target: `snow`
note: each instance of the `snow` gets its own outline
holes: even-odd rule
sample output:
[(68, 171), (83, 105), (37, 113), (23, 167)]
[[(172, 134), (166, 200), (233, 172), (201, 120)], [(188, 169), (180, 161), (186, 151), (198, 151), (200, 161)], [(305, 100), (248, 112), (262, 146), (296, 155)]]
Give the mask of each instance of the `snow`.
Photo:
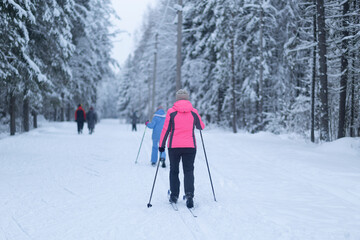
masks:
[(55, 7), (53, 13), (55, 17), (60, 17), (61, 14), (60, 11), (56, 8)]
[(75, 122), (53, 123), (41, 122), (41, 127), (28, 133), (0, 139), (0, 216), (0, 240), (45, 239), (59, 240), (120, 239), (262, 239), (320, 239), (360, 239), (360, 138), (346, 138), (330, 143), (314, 144), (293, 136), (264, 133), (253, 134), (243, 133), (234, 134), (218, 128), (204, 130), (203, 135), (217, 200), (213, 197), (200, 136), (197, 132), (198, 151), (195, 166), (195, 210), (198, 217), (193, 218), (182, 200), (178, 204), (179, 211), (175, 212), (167, 201), (168, 179), (168, 168), (159, 170), (152, 200), (153, 208), (147, 208), (156, 168), (150, 167), (151, 131), (146, 132), (137, 164), (134, 163), (145, 127), (139, 124), (137, 132), (131, 132), (131, 126), (122, 123), (118, 120), (103, 120), (96, 127), (94, 135), (77, 135)]
[(42, 74), (40, 69), (37, 64), (33, 61), (31, 59), (26, 53), (24, 53), (24, 57), (27, 62), (32, 70), (37, 74), (37, 79), (38, 77), (39, 82), (45, 82), (47, 81), (47, 77), (43, 74)]
[(8, 3), (12, 5), (16, 10), (17, 8), (17, 14), (18, 14), (20, 18), (25, 17), (23, 16), (27, 17), (27, 12), (18, 4), (14, 1), (12, 0), (8, 0)]

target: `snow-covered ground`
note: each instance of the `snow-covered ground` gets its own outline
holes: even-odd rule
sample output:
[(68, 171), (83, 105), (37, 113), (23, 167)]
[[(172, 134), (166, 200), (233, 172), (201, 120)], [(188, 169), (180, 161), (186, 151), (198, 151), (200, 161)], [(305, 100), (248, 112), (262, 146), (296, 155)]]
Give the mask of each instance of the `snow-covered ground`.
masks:
[(197, 136), (198, 150), (195, 167), (195, 203), (197, 218), (192, 217), (182, 200), (178, 203), (179, 211), (175, 212), (167, 201), (168, 179), (168, 169), (160, 168), (152, 200), (153, 208), (147, 208), (156, 168), (150, 166), (151, 130), (147, 130), (139, 157), (138, 164), (134, 164), (144, 129), (144, 125), (138, 125), (138, 132), (131, 132), (130, 125), (120, 124), (119, 120), (103, 120), (96, 128), (94, 135), (77, 135), (75, 123), (48, 123), (28, 133), (0, 139), (0, 240), (70, 240), (169, 239), (173, 240), (206, 239), (236, 239), (273, 240), (278, 239), (305, 240), (316, 239), (323, 240), (360, 239), (360, 139), (345, 138), (334, 142), (316, 145), (303, 140), (263, 133), (253, 135), (245, 133), (235, 134), (218, 129), (204, 130), (203, 134), (217, 201), (213, 197), (200, 136)]

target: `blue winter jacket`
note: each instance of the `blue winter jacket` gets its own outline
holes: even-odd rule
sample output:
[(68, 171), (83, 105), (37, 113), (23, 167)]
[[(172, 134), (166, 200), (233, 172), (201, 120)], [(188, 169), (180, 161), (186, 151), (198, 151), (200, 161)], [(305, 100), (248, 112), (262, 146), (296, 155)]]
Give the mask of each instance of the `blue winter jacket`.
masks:
[(166, 115), (164, 110), (162, 109), (160, 109), (156, 111), (152, 120), (147, 126), (148, 127), (151, 129), (153, 129), (152, 138), (154, 140), (155, 140), (159, 141), (162, 130), (165, 120)]

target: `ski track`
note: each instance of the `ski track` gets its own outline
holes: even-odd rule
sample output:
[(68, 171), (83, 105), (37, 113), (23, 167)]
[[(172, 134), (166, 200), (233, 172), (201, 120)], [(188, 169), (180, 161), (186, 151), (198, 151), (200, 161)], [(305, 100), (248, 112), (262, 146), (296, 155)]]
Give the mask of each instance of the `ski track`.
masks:
[[(339, 194), (333, 194), (340, 190), (332, 187), (329, 187), (321, 183), (312, 177), (316, 175), (303, 174), (303, 171), (298, 174), (293, 174), (296, 172), (289, 172), (290, 168), (285, 168), (280, 165), (270, 156), (267, 154), (264, 162), (264, 156), (257, 155), (256, 153), (262, 149), (260, 147), (257, 152), (252, 149), (251, 153), (246, 147), (241, 152), (242, 158), (253, 161), (255, 160), (259, 165), (259, 170), (263, 167), (271, 170), (270, 172), (279, 176), (283, 179), (286, 179), (286, 184), (290, 183), (295, 186), (304, 185), (310, 185), (310, 187), (316, 190), (316, 192), (324, 193), (318, 195), (328, 195), (337, 198), (337, 202), (341, 204), (337, 208), (345, 208), (352, 209), (355, 213), (355, 221), (352, 226), (354, 228), (359, 225), (359, 210), (358, 206), (360, 202), (358, 196), (354, 194), (352, 201), (348, 201)], [(266, 216), (267, 208), (265, 203), (257, 204), (248, 203), (246, 204), (253, 207), (257, 215), (263, 215), (263, 221), (274, 225), (274, 228), (278, 227), (284, 227), (283, 223), (278, 224), (278, 220), (274, 215)], [(238, 190), (242, 187), (240, 185), (236, 180), (226, 177), (227, 174), (222, 174), (218, 175), (219, 171), (215, 170), (214, 175), (218, 177), (223, 178), (222, 185), (228, 184), (230, 183), (232, 189)], [(231, 145), (226, 147), (229, 149), (228, 154), (236, 153), (240, 152), (233, 149), (236, 147)], [(296, 166), (291, 164), (285, 166), (295, 167), (294, 169), (304, 168), (305, 165), (297, 163)], [(288, 227), (280, 231), (281, 233), (288, 232), (292, 234), (299, 234), (291, 232), (291, 228)], [(344, 232), (340, 234), (340, 238), (346, 236), (346, 240), (351, 235), (344, 230)], [(311, 215), (307, 217), (309, 221), (316, 223)], [(313, 237), (319, 233), (310, 232), (309, 235)], [(334, 224), (339, 220), (331, 221), (331, 217), (328, 223)], [(268, 207), (276, 210), (276, 205), (272, 206)], [(359, 231), (356, 231), (355, 237), (359, 235)], [(291, 218), (300, 217), (295, 215), (294, 214)], [(340, 239), (339, 236), (330, 239)], [(319, 172), (315, 168), (311, 171)], [(287, 214), (291, 212), (282, 212), (282, 214)], [(224, 170), (224, 168), (214, 168), (217, 169)], [(232, 173), (227, 175), (230, 176), (234, 176)], [(275, 167), (278, 170), (271, 169)], [(306, 201), (309, 197), (303, 199)], [(325, 206), (319, 205), (318, 207), (323, 207)], [(354, 176), (359, 177), (356, 173)], [(315, 196), (314, 200), (318, 200)], [(349, 206), (346, 202), (351, 204)], [(283, 199), (286, 196), (282, 196)], [(316, 211), (316, 208), (312, 209)], [(357, 201), (355, 200), (357, 196)], [(329, 228), (325, 230), (332, 229)]]
[[(0, 179), (0, 240), (45, 239), (59, 240), (118, 239), (170, 239), (174, 240), (193, 239), (243, 239), (260, 240), (264, 239), (297, 240), (311, 239), (360, 240), (360, 163), (351, 160), (359, 156), (334, 151), (329, 155), (327, 148), (292, 140), (288, 140), (269, 134), (233, 134), (227, 131), (213, 130), (203, 132), (204, 142), (214, 185), (217, 203), (213, 197), (200, 134), (196, 133), (198, 150), (195, 165), (195, 218), (190, 214), (183, 199), (183, 177), (181, 163), (180, 172), (181, 189), (177, 212), (173, 210), (167, 200), (169, 165), (168, 155), (166, 161), (167, 167), (159, 169), (151, 203), (153, 207), (147, 208), (156, 169), (150, 165), (152, 143), (151, 130), (147, 129), (137, 163), (134, 165), (145, 127), (139, 123), (137, 132), (131, 132), (131, 124), (121, 124), (116, 120), (104, 120), (96, 126), (94, 135), (88, 135), (85, 125), (83, 135), (77, 135), (75, 123), (43, 123), (42, 127), (31, 132), (0, 140)], [(340, 154), (345, 160), (338, 161)]]

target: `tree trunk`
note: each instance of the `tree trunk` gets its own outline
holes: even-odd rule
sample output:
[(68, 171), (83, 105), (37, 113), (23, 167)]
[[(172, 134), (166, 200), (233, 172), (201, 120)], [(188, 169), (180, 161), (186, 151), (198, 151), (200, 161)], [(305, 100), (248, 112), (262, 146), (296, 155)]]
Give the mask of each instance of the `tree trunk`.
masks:
[(32, 113), (33, 117), (33, 127), (36, 128), (37, 128), (37, 114), (34, 110)]
[(65, 110), (63, 105), (62, 104), (60, 111), (60, 120), (61, 122), (65, 121)]
[(236, 125), (237, 120), (236, 103), (235, 84), (235, 57), (234, 44), (235, 46), (234, 40), (235, 42), (234, 36), (231, 41), (231, 67), (232, 83), (232, 87), (231, 91), (232, 95), (232, 123), (233, 133), (237, 133), (237, 123)]
[(246, 113), (246, 109), (250, 109), (251, 108), (245, 105), (247, 103), (243, 102), (243, 107), (242, 112), (243, 112), (242, 116), (243, 122), (243, 127), (246, 128), (247, 126), (247, 120)]
[(222, 108), (224, 101), (225, 90), (224, 89), (221, 85), (218, 89), (218, 95), (217, 112), (217, 118), (216, 120), (218, 124), (220, 124), (222, 113), (223, 115), (222, 111)]
[(15, 135), (16, 129), (16, 120), (15, 122), (16, 116), (16, 108), (15, 106), (16, 102), (16, 98), (14, 94), (12, 93), (10, 93), (10, 105), (9, 109), (10, 119), (10, 135)]
[(30, 112), (29, 107), (29, 100), (26, 96), (23, 102), (23, 127), (25, 132), (28, 132), (30, 130), (29, 117)]
[(68, 103), (67, 108), (67, 121), (71, 121), (71, 110), (70, 103)]
[[(356, 79), (355, 81), (356, 75), (355, 69), (356, 67), (356, 51), (353, 51), (352, 56), (352, 74), (351, 93), (351, 97), (350, 116), (350, 135), (351, 137), (355, 137), (356, 133), (355, 123), (356, 105), (355, 99), (356, 97), (355, 92), (356, 84), (355, 86)], [(353, 12), (356, 12), (357, 8), (357, 1), (355, 0), (353, 2)], [(354, 16), (353, 18), (353, 22), (354, 24), (358, 23), (357, 18), (359, 16)], [(356, 42), (353, 40), (352, 44), (355, 46)], [(353, 31), (352, 34), (355, 35), (356, 35), (356, 31)]]
[(155, 36), (155, 41), (154, 58), (154, 63), (153, 74), (152, 91), (152, 97), (151, 108), (149, 112), (149, 118), (147, 118), (151, 121), (153, 113), (154, 113), (155, 108), (155, 104), (156, 86), (156, 80), (157, 62), (157, 49), (158, 33), (156, 33)]
[(338, 134), (338, 138), (346, 137), (345, 136), (345, 129), (346, 107), (346, 98), (348, 75), (348, 61), (347, 57), (348, 49), (348, 44), (347, 37), (349, 36), (348, 27), (348, 20), (349, 22), (348, 16), (345, 15), (348, 14), (349, 8), (349, 0), (347, 0), (347, 1), (343, 3), (343, 16), (344, 14), (342, 28), (344, 29), (343, 32), (342, 50), (341, 63), (341, 74), (342, 72), (340, 83), (340, 88), (339, 111), (339, 119)]
[(54, 107), (54, 111), (53, 116), (54, 121), (57, 121), (57, 109), (58, 108)]
[(328, 91), (327, 68), (327, 59), (326, 55), (327, 53), (326, 40), (325, 19), (325, 15), (324, 0), (317, 0), (317, 17), (318, 37), (319, 59), (319, 63), (320, 67), (319, 71), (320, 75), (319, 77), (320, 81), (320, 99), (321, 103), (320, 108), (320, 140), (325, 141), (329, 141), (329, 125), (328, 102)]
[(181, 71), (182, 59), (181, 55), (182, 39), (182, 12), (183, 2), (182, 0), (178, 0), (178, 4), (181, 9), (180, 8), (177, 12), (178, 16), (177, 31), (177, 58), (176, 77), (176, 91), (180, 89), (181, 89)]
[[(313, 63), (312, 74), (311, 93), (311, 142), (315, 142), (315, 100), (316, 72), (316, 45), (314, 45), (313, 50)], [(316, 17), (316, 12), (314, 12), (313, 21), (313, 34), (314, 42), (318, 41), (317, 40), (316, 25), (317, 24)], [(316, 0), (314, 0), (314, 6), (316, 6)]]
[(258, 97), (259, 97), (258, 104), (259, 124), (262, 124), (263, 104), (263, 60), (263, 9), (262, 4), (263, 4), (262, 0), (261, 0), (260, 5), (260, 37), (259, 35), (260, 41), (259, 51), (260, 57), (260, 61), (259, 68), (260, 66), (259, 73), (259, 90)]
[(65, 113), (64, 98), (64, 93), (61, 93), (61, 98), (62, 96), (61, 101), (60, 116), (60, 120), (62, 123), (65, 119)]
[[(353, 72), (351, 87), (351, 101), (350, 118), (350, 135), (351, 137), (355, 137), (355, 120), (354, 122), (355, 116), (355, 73)], [(353, 54), (353, 57), (355, 57), (355, 54)], [(353, 63), (352, 65), (354, 67), (355, 67)], [(354, 63), (354, 60), (353, 61)]]

